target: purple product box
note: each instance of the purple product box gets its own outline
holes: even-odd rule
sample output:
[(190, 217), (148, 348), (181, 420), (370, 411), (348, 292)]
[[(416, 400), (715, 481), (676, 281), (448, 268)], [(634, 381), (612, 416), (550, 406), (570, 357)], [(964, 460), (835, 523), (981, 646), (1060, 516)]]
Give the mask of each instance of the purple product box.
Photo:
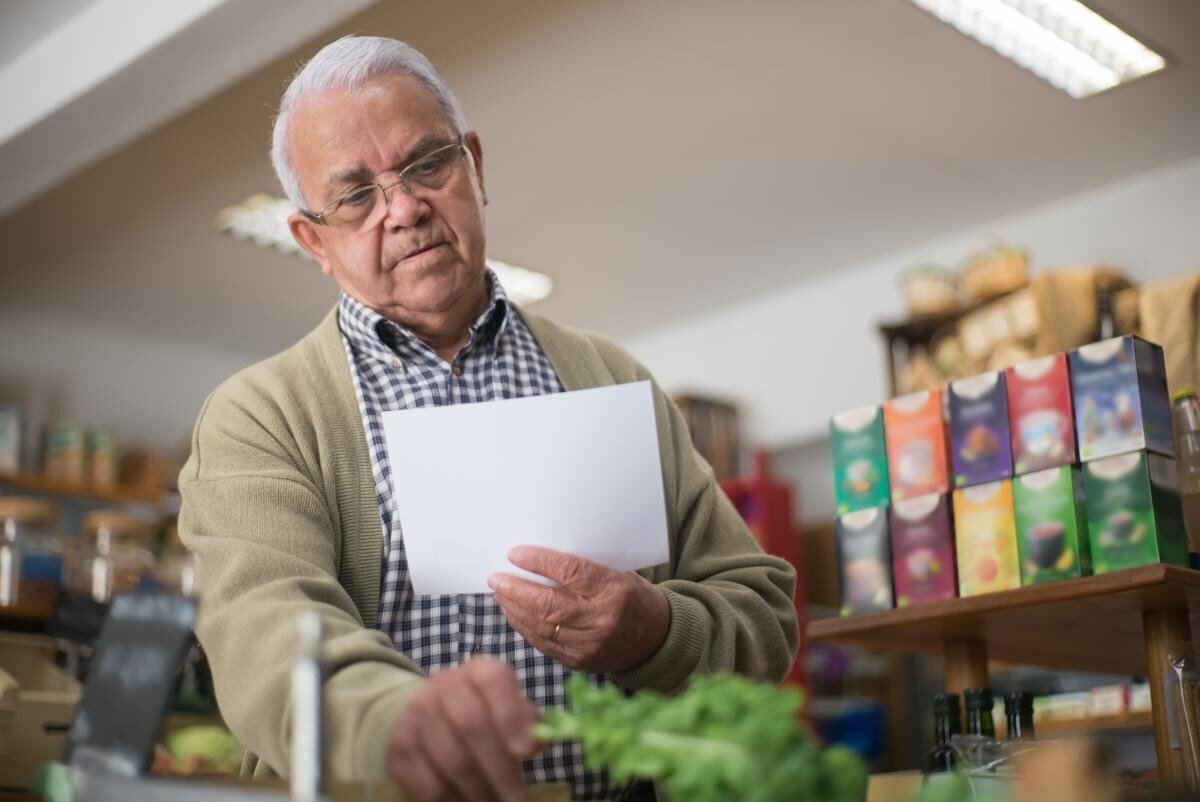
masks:
[(1012, 478), (1013, 467), (1010, 428), (1004, 373), (997, 370), (951, 383), (948, 391), (954, 487), (961, 488)]
[(891, 509), (891, 525), (893, 576), (897, 607), (956, 597), (958, 592), (951, 503), (949, 495), (933, 494), (894, 503)]

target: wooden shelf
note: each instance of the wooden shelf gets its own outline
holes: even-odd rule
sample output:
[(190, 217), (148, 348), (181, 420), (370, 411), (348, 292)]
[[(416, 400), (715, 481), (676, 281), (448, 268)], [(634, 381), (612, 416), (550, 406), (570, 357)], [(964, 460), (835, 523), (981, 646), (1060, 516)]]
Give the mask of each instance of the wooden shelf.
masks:
[[(1123, 571), (979, 596), (941, 601), (881, 612), (809, 622), (807, 629), (808, 638), (892, 652), (944, 654), (948, 641), (983, 641), (989, 658), (1012, 663), (1144, 677), (1148, 668), (1142, 616), (1146, 611), (1188, 609), (1193, 624), (1200, 623), (1200, 572), (1167, 565), (1151, 565)], [(1193, 626), (1193, 642), (1200, 642), (1200, 631)]]
[(18, 489), (22, 491), (102, 501), (117, 504), (160, 504), (163, 500), (164, 492), (155, 488), (122, 486), (106, 487), (95, 487), (53, 480), (34, 474), (24, 474), (0, 473), (0, 485)]
[(1047, 720), (1035, 720), (1035, 732), (1037, 737), (1056, 737), (1075, 734), (1132, 730), (1150, 730), (1153, 725), (1153, 718), (1150, 711), (1102, 716), (1094, 716), (1075, 719)]

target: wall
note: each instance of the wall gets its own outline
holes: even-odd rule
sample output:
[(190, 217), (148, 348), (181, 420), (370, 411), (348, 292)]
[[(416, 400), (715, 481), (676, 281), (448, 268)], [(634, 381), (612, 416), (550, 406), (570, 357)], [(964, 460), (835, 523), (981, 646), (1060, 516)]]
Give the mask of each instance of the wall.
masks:
[(884, 352), (873, 322), (903, 316), (898, 281), (904, 267), (919, 262), (954, 264), (970, 251), (996, 236), (1031, 248), (1035, 269), (1053, 265), (1105, 263), (1120, 267), (1138, 282), (1200, 270), (1200, 159), (1193, 158), (1016, 215), (986, 223), (834, 272), (827, 277), (795, 284), (764, 297), (731, 306), (628, 339), (624, 343), (653, 370), (665, 388), (717, 394), (738, 401), (746, 412), (749, 439), (776, 449), (805, 444), (824, 437), (830, 414), (881, 400), (886, 396)]
[[(0, 319), (0, 404), (18, 404), (26, 416), (25, 433), (36, 434), (46, 422), (70, 420), (115, 432), (119, 446), (152, 446), (184, 450), (203, 399), (223, 380), (256, 359), (248, 355), (216, 350), (177, 340), (151, 338), (112, 331), (76, 321), (41, 316), (8, 314)], [(36, 437), (23, 436), (23, 457), (27, 468), (36, 465)]]

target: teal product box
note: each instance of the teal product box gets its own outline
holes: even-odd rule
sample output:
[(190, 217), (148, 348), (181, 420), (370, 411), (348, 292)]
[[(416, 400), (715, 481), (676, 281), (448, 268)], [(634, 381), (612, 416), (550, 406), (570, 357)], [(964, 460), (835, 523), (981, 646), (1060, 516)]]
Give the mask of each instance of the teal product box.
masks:
[(830, 422), (834, 474), (836, 515), (886, 505), (890, 499), (890, 491), (882, 409), (878, 405), (843, 412), (833, 417)]
[(1013, 483), (1014, 501), (1022, 586), (1088, 575), (1091, 571), (1086, 509), (1080, 471), (1075, 466), (1062, 466), (1017, 477)]
[(1173, 431), (1163, 351), (1158, 345), (1134, 336), (1124, 336), (1080, 347), (1069, 354), (1079, 456), (1082, 462), (1143, 449), (1174, 457)]
[(1092, 461), (1083, 465), (1088, 531), (1093, 569), (1098, 574), (1154, 563), (1167, 563), (1185, 567), (1189, 565), (1188, 540), (1184, 527), (1175, 461), (1143, 450)]
[(890, 609), (895, 605), (891, 573), (891, 556), (887, 507), (878, 507), (849, 513), (837, 519), (836, 534), (841, 584), (841, 615), (845, 616), (866, 612)]

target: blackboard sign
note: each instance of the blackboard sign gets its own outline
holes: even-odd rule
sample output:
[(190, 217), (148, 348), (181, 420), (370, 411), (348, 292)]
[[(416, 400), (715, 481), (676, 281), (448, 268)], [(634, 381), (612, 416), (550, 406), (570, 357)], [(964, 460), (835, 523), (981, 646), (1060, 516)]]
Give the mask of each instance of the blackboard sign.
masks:
[(150, 765), (159, 728), (173, 692), (175, 680), (190, 645), (197, 607), (195, 599), (171, 593), (119, 593), (113, 600), (90, 665), (82, 699), (71, 726), (66, 759), (77, 765), (129, 776), (144, 773)]

